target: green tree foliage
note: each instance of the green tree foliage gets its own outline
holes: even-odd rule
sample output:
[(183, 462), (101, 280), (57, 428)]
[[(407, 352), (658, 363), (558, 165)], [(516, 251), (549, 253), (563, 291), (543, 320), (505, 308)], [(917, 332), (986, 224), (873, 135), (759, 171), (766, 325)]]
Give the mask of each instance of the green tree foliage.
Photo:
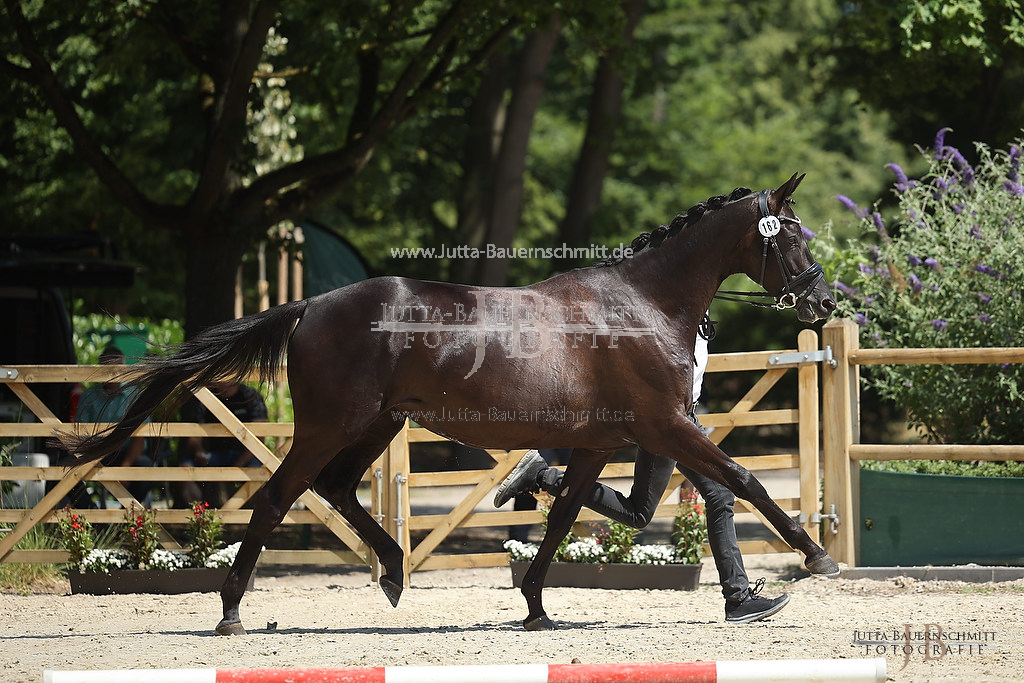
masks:
[[(594, 229), (596, 242), (626, 243), (641, 230), (650, 230), (699, 201), (744, 185), (757, 189), (776, 186), (795, 171), (808, 173), (797, 194), (796, 211), (812, 230), (836, 214), (833, 196), (843, 191), (871, 201), (884, 190), (884, 178), (876, 171), (888, 160), (904, 161), (907, 153), (888, 136), (888, 116), (856, 105), (857, 93), (851, 89), (830, 87), (828, 75), (835, 64), (825, 51), (827, 37), (842, 19), (834, 3), (803, 0), (799, 2), (703, 3), (692, 0), (661, 1), (641, 22), (634, 59), (641, 63), (636, 69), (613, 170)], [(722, 323), (713, 347), (716, 352), (793, 347), (797, 324), (793, 315), (718, 301), (712, 305), (712, 317)], [(746, 277), (738, 276), (726, 283), (727, 288), (756, 288)], [(704, 398), (713, 403), (720, 387), (709, 382)], [(721, 395), (735, 395), (736, 387), (721, 387)]]
[(837, 82), (855, 86), (865, 102), (891, 113), (898, 126), (898, 135), (905, 140), (921, 139), (940, 127), (951, 126), (964, 145), (971, 139), (998, 146), (1019, 135), (1024, 107), (1024, 10), (1019, 0), (917, 0), (913, 2), (892, 2), (888, 0), (861, 0), (842, 4), (843, 20), (836, 25), (831, 52), (838, 58)]
[[(489, 55), (509, 62), (499, 83), (508, 85), (526, 37), (555, 10), (563, 16), (562, 36), (547, 72), (526, 161), (523, 213), (513, 243), (516, 247), (557, 245), (573, 168), (586, 128), (593, 75), (602, 55), (612, 54), (625, 77), (625, 98), (601, 202), (588, 230), (593, 243), (615, 245), (667, 221), (696, 202), (743, 184), (757, 188), (776, 184), (796, 170), (809, 172), (798, 196), (798, 211), (810, 227), (825, 221), (836, 211), (829, 197), (841, 192), (864, 202), (876, 198), (884, 184), (877, 170), (887, 160), (903, 161), (902, 149), (888, 138), (889, 119), (857, 104), (856, 92), (832, 85), (831, 37), (849, 16), (830, 0), (701, 3), (694, 0), (649, 0), (630, 45), (611, 51), (623, 34), (618, 3), (560, 2), (472, 3), (434, 0), (397, 4), (367, 2), (259, 4), (241, 13), (222, 3), (20, 2), (5, 0), (0, 26), (3, 74), (11, 77), (12, 98), (0, 117), (0, 177), (11, 191), (0, 197), (0, 210), (21, 230), (97, 229), (112, 236), (142, 269), (126, 310), (139, 315), (181, 317), (187, 301), (189, 331), (229, 316), (236, 266), (278, 219), (306, 215), (339, 229), (365, 255), (374, 273), (451, 280), (454, 265), (445, 260), (392, 258), (390, 247), (456, 245), (469, 112), (480, 85), (476, 68)], [(775, 315), (724, 305), (716, 316), (745, 335), (722, 334), (716, 350), (792, 345)], [(536, 281), (553, 273), (550, 261), (517, 259), (510, 264), (510, 285)], [(411, 88), (402, 78), (420, 75)], [(448, 22), (458, 12), (458, 31)]]
[[(893, 188), (900, 209), (888, 222), (877, 210), (863, 209), (844, 196), (839, 199), (859, 216), (861, 231), (856, 240), (832, 242), (832, 263), (843, 279), (838, 283), (840, 312), (858, 321), (862, 345), (881, 348), (974, 347), (1020, 346), (1024, 314), (1024, 272), (1019, 255), (1024, 252), (1024, 236), (1020, 229), (1024, 195), (1021, 174), (1022, 140), (1001, 151), (977, 144), (978, 163), (971, 166), (958, 149), (944, 143), (945, 129), (936, 136), (934, 148), (926, 153), (929, 169), (920, 179), (909, 179), (898, 165), (888, 165), (897, 177)], [(929, 440), (946, 443), (1017, 443), (1024, 430), (1024, 416), (1018, 408), (1024, 387), (1024, 366), (1017, 364), (980, 365), (884, 365), (871, 368), (864, 378), (880, 395), (907, 409), (910, 425), (922, 431)]]
[[(613, 246), (660, 225), (698, 201), (743, 185), (759, 188), (777, 184), (797, 170), (809, 172), (800, 192), (798, 209), (808, 226), (822, 223), (836, 212), (833, 197), (838, 191), (871, 200), (884, 190), (884, 178), (875, 170), (890, 159), (904, 160), (905, 152), (887, 136), (887, 117), (855, 106), (856, 92), (827, 88), (830, 59), (821, 55), (822, 39), (840, 18), (832, 3), (804, 0), (795, 11), (790, 4), (769, 0), (751, 4), (701, 3), (691, 0), (659, 0), (646, 6), (633, 43), (617, 57), (627, 75), (624, 111), (617, 130), (601, 204), (591, 225), (591, 242)], [(452, 188), (460, 187), (465, 102), (452, 96), (428, 118), (410, 122), (401, 145), (379, 149), (360, 178), (319, 214), (325, 223), (343, 226), (344, 235), (362, 249), (376, 271), (445, 279), (451, 276), (446, 260), (389, 259), (389, 246), (460, 244), (456, 232), (457, 200)], [(599, 52), (592, 35), (577, 23), (568, 25), (545, 78), (544, 96), (533, 127), (525, 181), (525, 204), (514, 246), (557, 245), (575, 159), (582, 143)], [(554, 264), (539, 258), (513, 261), (509, 284), (525, 284), (551, 275)]]
[[(75, 215), (54, 220), (75, 228), (124, 224), (131, 235), (141, 235), (134, 258), (185, 274), (186, 330), (191, 333), (232, 316), (235, 271), (243, 256), (276, 223), (305, 214), (357, 178), (378, 147), (422, 108), (428, 112), (517, 30), (528, 32), (553, 10), (591, 22), (595, 33), (614, 26), (615, 8), (594, 11), (587, 3), (570, 0), (554, 5), (524, 0), (499, 4), (433, 0), (390, 4), (351, 0), (333, 4), (301, 3), (279, 8), (276, 3), (112, 3), (96, 0), (79, 3), (5, 0), (0, 44), (2, 72), (16, 83), (6, 118), (20, 124), (4, 134), (4, 179), (16, 185), (28, 177), (31, 187), (13, 202), (21, 219), (48, 199), (76, 204)], [(274, 114), (303, 132), (327, 127), (331, 134), (300, 140), (302, 155), (272, 159), (250, 134), (254, 126), (266, 129), (266, 90), (289, 82), (288, 106)], [(77, 176), (73, 183), (58, 181), (61, 167)], [(292, 39), (293, 53), (283, 53), (282, 37)], [(58, 213), (48, 206), (33, 222)]]
[(809, 173), (798, 198), (801, 215), (810, 226), (822, 223), (833, 211), (827, 200), (831, 189), (855, 185), (869, 191), (881, 189), (862, 169), (865, 164), (884, 161), (900, 150), (884, 137), (885, 118), (851, 108), (854, 92), (826, 89), (822, 77), (830, 65), (817, 59), (815, 35), (829, 30), (838, 18), (827, 3), (806, 0), (798, 3), (760, 2), (741, 10), (737, 3), (703, 3), (692, 0), (674, 0), (642, 20), (637, 50), (650, 61), (636, 70), (614, 183), (610, 191), (608, 218), (614, 221), (625, 213), (614, 210), (633, 193), (630, 185), (647, 189), (652, 196), (629, 226), (620, 224), (608, 232), (627, 235), (644, 226), (657, 225), (696, 202), (743, 184), (756, 189), (777, 185), (795, 171)]

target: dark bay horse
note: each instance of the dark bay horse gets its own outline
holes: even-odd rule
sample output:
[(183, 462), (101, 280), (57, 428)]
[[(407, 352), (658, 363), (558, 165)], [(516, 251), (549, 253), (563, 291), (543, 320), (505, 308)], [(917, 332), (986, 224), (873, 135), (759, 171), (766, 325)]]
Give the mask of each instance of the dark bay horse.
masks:
[(82, 462), (99, 459), (117, 449), (171, 394), (243, 376), (256, 367), (264, 379), (273, 379), (287, 354), (287, 374), (294, 406), (294, 441), (282, 464), (255, 497), (252, 518), (222, 591), (223, 617), (216, 630), (221, 634), (244, 633), (238, 607), (263, 543), (301, 493), (311, 487), (330, 502), (378, 555), (384, 568), (379, 585), (395, 606), (403, 589), (402, 549), (356, 500), (361, 475), (401, 429), (407, 417), (436, 432), (473, 447), (508, 449), (574, 447), (561, 490), (550, 511), (547, 533), (522, 585), (529, 611), (523, 626), (531, 630), (555, 628), (542, 607), (542, 583), (554, 552), (572, 525), (593, 482), (616, 449), (633, 444), (672, 458), (722, 484), (761, 511), (791, 547), (805, 554), (805, 566), (814, 574), (836, 575), (839, 566), (770, 498), (761, 484), (702, 434), (689, 419), (695, 339), (701, 319), (725, 277), (743, 272), (773, 296), (775, 308), (795, 308), (800, 321), (811, 322), (828, 316), (836, 305), (808, 248), (788, 199), (804, 176), (794, 176), (777, 190), (754, 193), (742, 188), (699, 204), (663, 227), (634, 239), (632, 256), (574, 270), (523, 288), (488, 288), (387, 277), (376, 278), (210, 328), (182, 345), (173, 355), (146, 361), (131, 380), (141, 391), (121, 422), (94, 436), (56, 435)]

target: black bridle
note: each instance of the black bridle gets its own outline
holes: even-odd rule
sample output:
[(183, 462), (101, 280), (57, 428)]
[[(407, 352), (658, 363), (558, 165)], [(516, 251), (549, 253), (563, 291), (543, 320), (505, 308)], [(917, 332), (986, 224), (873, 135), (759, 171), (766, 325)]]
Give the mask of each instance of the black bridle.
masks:
[[(715, 294), (716, 299), (744, 303), (763, 308), (772, 308), (779, 310), (795, 308), (806, 300), (817, 285), (824, 278), (823, 267), (816, 262), (796, 276), (792, 275), (784, 260), (776, 238), (781, 229), (782, 222), (801, 224), (800, 218), (794, 216), (774, 215), (769, 211), (768, 200), (772, 190), (764, 190), (759, 193), (758, 200), (761, 215), (757, 226), (763, 240), (761, 272), (757, 284), (764, 289), (764, 279), (769, 247), (773, 250), (784, 282), (783, 289), (777, 297), (765, 292), (752, 292), (729, 290), (722, 290)], [(774, 304), (756, 300), (764, 297), (774, 298)]]

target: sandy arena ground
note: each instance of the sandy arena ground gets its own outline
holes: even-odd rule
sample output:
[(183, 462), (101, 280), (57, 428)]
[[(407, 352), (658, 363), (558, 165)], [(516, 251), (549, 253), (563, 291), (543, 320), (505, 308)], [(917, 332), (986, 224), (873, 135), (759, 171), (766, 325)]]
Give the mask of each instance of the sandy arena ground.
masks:
[[(793, 555), (750, 558), (747, 562), (751, 577), (767, 576), (766, 596), (787, 592), (793, 597), (788, 607), (770, 620), (745, 626), (726, 624), (713, 564), (707, 559), (698, 591), (613, 591), (549, 588), (544, 605), (561, 630), (543, 633), (526, 632), (521, 626), (526, 604), (504, 568), (416, 572), (398, 607), (393, 609), (365, 571), (268, 575), (264, 569), (241, 605), (248, 636), (221, 638), (212, 634), (221, 612), (217, 594), (98, 596), (50, 594), (0, 596), (0, 680), (41, 682), (43, 669), (318, 667), (542, 663), (847, 658), (885, 656), (892, 681), (1021, 681), (1024, 658), (1024, 581), (987, 584), (893, 580), (801, 578)], [(923, 644), (905, 659), (902, 639), (907, 623), (913, 631), (942, 631), (948, 649), (925, 656)], [(881, 641), (876, 646), (856, 643), (864, 640)]]

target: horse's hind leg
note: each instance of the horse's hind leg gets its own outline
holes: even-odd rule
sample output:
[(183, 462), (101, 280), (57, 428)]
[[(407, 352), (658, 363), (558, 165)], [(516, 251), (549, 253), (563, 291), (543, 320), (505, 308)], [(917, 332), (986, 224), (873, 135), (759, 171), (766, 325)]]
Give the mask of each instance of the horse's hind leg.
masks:
[(542, 604), (543, 583), (549, 566), (559, 545), (569, 532), (580, 510), (590, 493), (594, 484), (612, 453), (576, 449), (573, 452), (558, 491), (548, 515), (546, 533), (535, 557), (523, 579), (521, 590), (527, 602), (529, 613), (523, 623), (526, 630), (554, 630), (556, 625), (547, 617)]
[(221, 635), (233, 635), (246, 633), (239, 618), (239, 604), (264, 543), (272, 531), (281, 522), (293, 503), (309, 486), (324, 466), (338, 454), (341, 447), (345, 442), (344, 436), (327, 439), (326, 428), (320, 430), (320, 438), (300, 435), (297, 427), (295, 439), (289, 453), (277, 470), (254, 497), (252, 517), (244, 535), (238, 552), (221, 590), (223, 617), (215, 631)]
[(404, 575), (403, 552), (399, 545), (363, 507), (357, 500), (357, 488), (363, 474), (370, 465), (383, 451), (402, 427), (405, 420), (397, 422), (385, 415), (372, 425), (359, 440), (343, 449), (323, 470), (314, 482), (314, 490), (330, 502), (355, 529), (361, 538), (370, 546), (380, 559), (385, 571), (379, 579), (379, 585), (393, 606), (397, 605), (404, 587)]

